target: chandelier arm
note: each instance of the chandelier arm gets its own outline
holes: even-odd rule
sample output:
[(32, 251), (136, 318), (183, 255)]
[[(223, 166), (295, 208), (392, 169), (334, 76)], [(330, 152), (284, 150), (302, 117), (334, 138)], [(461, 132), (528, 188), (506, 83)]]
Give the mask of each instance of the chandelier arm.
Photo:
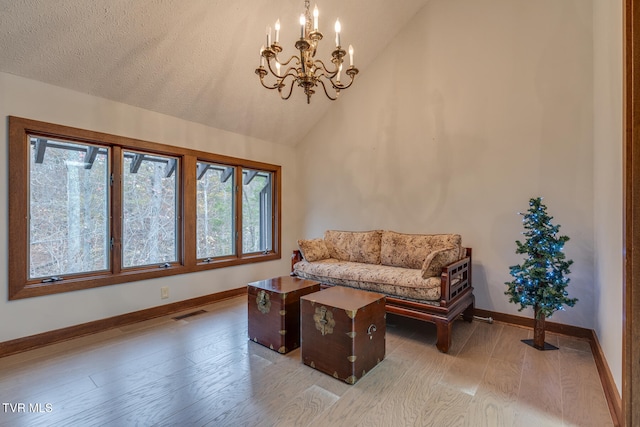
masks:
[(260, 82), (262, 85), (264, 87), (271, 90), (276, 89), (277, 89), (279, 85), (277, 82), (272, 85), (273, 86), (265, 84), (264, 77), (260, 76)]
[[(293, 89), (294, 84), (296, 80), (297, 79), (293, 78), (289, 87), (289, 93), (285, 96), (283, 96), (283, 93), (280, 87), (279, 92), (279, 93), (282, 100), (287, 100), (291, 97)], [(281, 83), (282, 85), (281, 87), (285, 86), (284, 85), (284, 78)]]
[(291, 95), (293, 84), (296, 80), (297, 76), (295, 68), (291, 67), (286, 72), (282, 77), (278, 78), (276, 82), (271, 85), (265, 84), (264, 76), (266, 76), (266, 70), (263, 69), (263, 74), (259, 74), (260, 78), (260, 82), (262, 86), (266, 88), (271, 90), (278, 89), (279, 92), (281, 92), (282, 87), (286, 86), (285, 80), (289, 77), (293, 78), (292, 79), (292, 84), (287, 97), (282, 99), (288, 99)]
[(330, 78), (334, 77), (337, 73), (340, 66), (336, 66), (335, 70), (332, 71), (328, 69), (322, 60), (318, 59), (314, 61), (314, 64), (316, 64), (316, 72), (321, 69), (324, 70), (324, 75), (326, 75)]
[(354, 79), (352, 76), (349, 83), (345, 85), (340, 83), (340, 84), (334, 82), (330, 80), (333, 87), (336, 89), (340, 90), (349, 88), (352, 84), (354, 80)]
[[(275, 76), (277, 78), (283, 78), (277, 74), (273, 69), (271, 65), (272, 60), (267, 60), (267, 66), (271, 74)], [(277, 62), (278, 62), (276, 58), (275, 60)]]
[[(283, 75), (282, 76), (277, 74), (273, 69), (271, 63), (272, 61), (268, 59), (267, 61), (267, 65), (269, 70), (275, 77), (280, 78), (284, 78), (288, 72), (289, 70)], [(292, 56), (287, 62), (283, 63), (279, 62), (277, 58), (278, 57), (274, 57), (274, 61), (280, 63), (281, 67), (285, 67), (286, 66), (294, 60), (299, 60), (296, 56)], [(288, 68), (291, 69), (292, 67)]]
[(282, 86), (286, 85), (285, 84), (285, 80), (289, 77), (291, 77), (294, 82), (295, 82), (298, 76), (298, 71), (297, 69), (293, 67), (289, 67), (286, 71), (279, 79), (279, 84)]
[(278, 88), (278, 84), (274, 84), (273, 86), (269, 86), (265, 84), (263, 83), (265, 82), (262, 82), (262, 86), (268, 89), (273, 90)]
[(299, 63), (299, 59), (297, 55), (292, 55), (286, 62), (282, 63), (281, 62), (281, 66), (288, 66), (291, 62), (295, 60)]
[[(336, 96), (335, 97), (331, 96), (327, 90), (327, 88), (323, 80), (319, 79), (318, 78), (318, 82), (321, 84), (325, 94), (327, 97), (328, 98), (333, 101), (337, 100), (337, 93), (339, 92), (336, 92)], [(332, 85), (333, 87), (333, 82)]]

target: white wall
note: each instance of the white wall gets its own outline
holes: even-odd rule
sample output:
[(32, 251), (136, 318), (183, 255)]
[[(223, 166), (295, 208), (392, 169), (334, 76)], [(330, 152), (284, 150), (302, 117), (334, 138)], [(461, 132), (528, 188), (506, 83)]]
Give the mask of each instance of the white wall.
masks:
[(530, 197), (543, 196), (555, 223), (572, 239), (566, 244), (566, 255), (574, 261), (568, 293), (580, 299), (576, 306), (555, 314), (550, 321), (588, 328), (596, 327), (594, 271), (594, 151), (593, 4), (582, 0), (431, 0), (367, 69), (362, 69), (357, 82), (299, 145), (304, 203), (304, 237), (318, 237), (328, 228), (353, 230), (382, 229), (419, 233), (461, 233), (464, 244), (474, 248), (474, 283), (477, 308), (530, 317), (533, 311), (517, 312), (517, 306), (507, 301), (505, 281), (510, 280), (509, 266), (521, 262), (523, 256), (515, 254), (515, 239), (521, 239), (522, 223), (518, 211), (526, 211)]
[(623, 30), (623, 1), (594, 0), (594, 201), (596, 254), (595, 263), (595, 306), (596, 320), (595, 329), (602, 348), (620, 393), (622, 386), (622, 349), (623, 271), (623, 130), (623, 56), (622, 52)]
[[(288, 274), (290, 267), (290, 253), (299, 235), (299, 217), (294, 184), (298, 178), (294, 150), (289, 147), (238, 135), (160, 114), (7, 74), (0, 72), (0, 116), (6, 118), (0, 122), (0, 145), (3, 152), (0, 169), (4, 171), (0, 176), (0, 199), (5, 208), (0, 211), (0, 271), (5, 272), (0, 278), (0, 325), (0, 342), (156, 306), (244, 286), (251, 281)], [(283, 258), (279, 260), (157, 279), (109, 286), (99, 288), (8, 302), (7, 283), (8, 220), (6, 207), (8, 203), (7, 115), (22, 117), (161, 143), (281, 165), (282, 169), (283, 216), (282, 220)], [(161, 286), (169, 286), (170, 299), (160, 300)]]

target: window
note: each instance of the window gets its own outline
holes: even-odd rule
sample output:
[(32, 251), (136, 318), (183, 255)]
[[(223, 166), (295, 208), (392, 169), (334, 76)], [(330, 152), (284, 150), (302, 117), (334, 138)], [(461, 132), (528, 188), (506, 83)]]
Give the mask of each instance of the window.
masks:
[(235, 251), (235, 240), (236, 236), (234, 219), (235, 215), (235, 168), (231, 166), (202, 162), (198, 162), (196, 171), (197, 185), (197, 258), (210, 262), (213, 258), (233, 255)]
[(9, 117), (9, 128), (9, 300), (76, 290), (280, 258), (280, 166), (230, 157), (19, 118)]
[(124, 151), (123, 159), (122, 211), (123, 215), (122, 256), (124, 268), (174, 262), (178, 261), (177, 244), (177, 158), (153, 155), (141, 152)]
[(71, 274), (102, 271), (109, 269), (109, 237), (110, 233), (108, 205), (109, 201), (109, 178), (108, 149), (93, 145), (81, 144), (29, 135), (30, 155), (29, 182), (29, 279), (48, 278), (58, 278)]
[(272, 250), (272, 184), (272, 174), (266, 171), (243, 169), (243, 197), (242, 201), (243, 213), (242, 217), (243, 223), (243, 253), (268, 252)]

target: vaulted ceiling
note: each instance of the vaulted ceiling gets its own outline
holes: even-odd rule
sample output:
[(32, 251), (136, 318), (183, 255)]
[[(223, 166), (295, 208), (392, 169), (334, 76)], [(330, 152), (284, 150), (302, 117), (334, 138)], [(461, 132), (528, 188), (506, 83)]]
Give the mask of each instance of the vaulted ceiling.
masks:
[[(266, 42), (265, 29), (280, 19), (282, 26), (280, 41), (287, 56), (294, 54), (294, 43), (299, 31), (298, 18), (305, 6), (302, 0), (34, 0), (0, 0), (0, 71), (44, 82), (245, 135), (294, 146), (334, 103), (318, 92), (308, 106), (302, 92), (295, 87), (291, 100), (282, 101), (276, 93), (262, 88), (254, 71), (259, 64), (259, 49)], [(325, 35), (318, 53), (321, 59), (329, 58), (333, 42), (333, 24), (338, 16), (342, 24), (342, 45), (354, 45), (356, 66), (360, 69), (360, 78), (388, 42), (428, 0), (317, 0), (320, 16), (319, 28)], [(348, 89), (340, 96), (349, 96)]]

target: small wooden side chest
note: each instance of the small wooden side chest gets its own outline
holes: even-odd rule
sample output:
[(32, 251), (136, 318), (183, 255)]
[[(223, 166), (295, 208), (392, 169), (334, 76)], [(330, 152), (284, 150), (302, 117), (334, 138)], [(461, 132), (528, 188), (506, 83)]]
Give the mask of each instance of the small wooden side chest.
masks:
[(300, 311), (299, 301), (301, 296), (320, 290), (320, 283), (291, 276), (285, 276), (254, 282), (248, 284), (248, 334), (250, 339), (271, 349), (283, 354), (299, 347), (300, 339), (300, 328), (299, 323)]
[(301, 353), (303, 363), (352, 385), (385, 358), (385, 335), (386, 331), (385, 316), (385, 295), (339, 286), (335, 286), (315, 293), (300, 298), (301, 320)]

